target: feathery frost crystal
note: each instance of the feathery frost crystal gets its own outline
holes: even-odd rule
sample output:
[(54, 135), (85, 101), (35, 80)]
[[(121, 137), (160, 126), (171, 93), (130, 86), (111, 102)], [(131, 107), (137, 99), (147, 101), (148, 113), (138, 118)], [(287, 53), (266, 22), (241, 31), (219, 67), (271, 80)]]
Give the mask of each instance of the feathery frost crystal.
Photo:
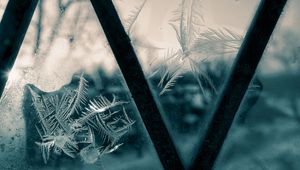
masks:
[(114, 95), (112, 101), (103, 96), (87, 101), (87, 95), (88, 83), (81, 73), (77, 87), (74, 89), (70, 87), (63, 87), (64, 91), (62, 95), (54, 95), (40, 94), (30, 87), (29, 90), (32, 97), (32, 104), (35, 109), (36, 116), (38, 120), (35, 126), (36, 130), (40, 137), (40, 141), (34, 141), (40, 149), (44, 163), (48, 162), (51, 154), (59, 155), (64, 154), (73, 158), (80, 156), (85, 163), (94, 163), (104, 154), (110, 153), (118, 149), (123, 144), (117, 142), (123, 135), (127, 133), (130, 128), (134, 123), (128, 116), (124, 105), (129, 102), (119, 101)]

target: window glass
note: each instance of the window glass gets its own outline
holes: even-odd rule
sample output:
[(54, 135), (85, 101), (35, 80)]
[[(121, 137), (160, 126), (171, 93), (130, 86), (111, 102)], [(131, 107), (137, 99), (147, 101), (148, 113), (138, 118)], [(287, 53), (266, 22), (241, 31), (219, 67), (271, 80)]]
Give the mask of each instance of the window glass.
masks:
[(290, 0), (287, 4), (268, 45), (253, 80), (256, 84), (253, 89), (249, 89), (240, 107), (234, 124), (224, 144), (215, 169), (229, 170), (234, 169), (299, 169), (299, 139), (300, 93), (299, 89), (300, 83), (299, 79), (300, 73), (300, 31), (299, 33), (300, 20), (298, 10), (300, 2), (296, 0)]
[(198, 148), (199, 140), (205, 130), (206, 123), (210, 116), (209, 112), (217, 98), (231, 64), (243, 40), (245, 34), (256, 10), (259, 1), (227, 0), (221, 2), (216, 0), (154, 0), (148, 1), (131, 0), (127, 1), (114, 1), (116, 7), (141, 63), (145, 73), (152, 86), (153, 91), (156, 95), (158, 100), (161, 104), (165, 113), (164, 118), (183, 161), (186, 166), (189, 165)]
[(59, 0), (44, 0), (39, 2), (15, 63), (13, 69), (7, 72), (8, 80), (0, 101), (0, 169), (110, 169), (162, 169), (159, 159), (138, 112), (105, 37), (98, 20), (89, 1)]
[(0, 3), (0, 21), (1, 21), (5, 8), (8, 2), (8, 0), (2, 0)]

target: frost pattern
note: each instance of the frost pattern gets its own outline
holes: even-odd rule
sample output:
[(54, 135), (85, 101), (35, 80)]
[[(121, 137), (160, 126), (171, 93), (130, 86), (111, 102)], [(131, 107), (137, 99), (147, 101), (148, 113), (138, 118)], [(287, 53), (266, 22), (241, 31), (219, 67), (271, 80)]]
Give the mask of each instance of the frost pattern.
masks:
[[(208, 27), (205, 22), (205, 18), (203, 12), (202, 0), (182, 0), (178, 9), (174, 13), (174, 18), (170, 20), (170, 24), (175, 31), (180, 49), (172, 50), (167, 50), (162, 64), (155, 66), (152, 76), (156, 74), (162, 75), (158, 86), (161, 90), (160, 95), (165, 93), (171, 91), (177, 80), (181, 78), (186, 73), (192, 73), (205, 97), (209, 96), (215, 96), (217, 92), (215, 87), (207, 73), (201, 68), (201, 63), (205, 62), (207, 59), (228, 53), (234, 53), (238, 50), (243, 39), (243, 37), (236, 33), (226, 28), (217, 29)], [(204, 89), (204, 84), (208, 84), (208, 93)]]
[[(110, 153), (118, 149), (123, 144), (118, 142), (121, 137), (128, 132), (128, 131), (135, 122), (129, 118), (123, 105), (129, 102), (118, 101), (114, 95), (112, 101), (103, 96), (87, 101), (87, 93), (88, 85), (82, 73), (81, 74), (77, 88), (73, 89), (67, 88), (63, 89), (65, 90), (61, 98), (57, 95), (53, 96), (40, 95), (29, 87), (32, 98), (32, 103), (35, 109), (39, 121), (35, 126), (41, 140), (35, 142), (40, 148), (45, 165), (48, 161), (51, 153), (59, 155), (63, 153), (68, 156), (74, 158), (78, 155), (87, 163), (94, 163), (104, 154)], [(102, 140), (96, 139), (95, 134), (100, 136)], [(79, 148), (79, 144), (85, 144), (83, 148)]]
[(129, 16), (128, 17), (125, 21), (124, 24), (124, 28), (126, 31), (129, 37), (130, 35), (131, 37), (132, 29), (132, 28), (141, 12), (147, 1), (148, 0), (144, 0), (141, 4), (140, 6), (136, 7), (131, 11)]

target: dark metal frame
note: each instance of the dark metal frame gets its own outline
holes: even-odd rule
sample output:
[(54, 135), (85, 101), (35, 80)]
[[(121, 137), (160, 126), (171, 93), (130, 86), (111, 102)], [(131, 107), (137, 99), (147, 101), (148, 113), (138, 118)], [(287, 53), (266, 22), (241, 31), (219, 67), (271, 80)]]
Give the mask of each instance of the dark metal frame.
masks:
[(246, 92), (250, 82), (255, 74), (255, 71), (262, 56), (265, 48), (269, 40), (287, 0), (262, 0), (258, 8), (255, 16), (249, 28), (244, 41), (237, 55), (237, 57), (226, 82), (224, 88), (213, 113), (213, 117), (210, 122), (205, 136), (197, 156), (191, 169), (199, 170), (200, 169), (206, 170), (207, 169), (212, 169), (215, 161), (220, 151), (224, 141), (231, 126), (236, 113)]
[[(274, 29), (287, 0), (262, 0), (237, 57), (227, 81), (213, 113), (213, 117), (210, 122), (199, 151), (191, 169), (205, 170), (212, 169), (215, 161), (220, 151), (224, 141), (231, 126), (235, 115), (242, 100), (245, 94), (266, 46)], [(162, 112), (155, 100), (130, 41), (122, 25), (118, 15), (111, 0), (90, 0), (93, 6), (112, 50), (139, 111), (160, 159), (165, 169), (184, 169), (166, 126), (160, 113)], [(3, 73), (11, 69), (18, 53), (28, 27), (37, 4), (38, 0), (10, 0), (7, 6), (0, 25), (0, 96), (2, 93), (8, 77)]]
[(0, 95), (2, 95), (7, 79), (7, 72), (11, 70), (17, 56), (27, 30), (31, 20), (33, 14), (39, 0), (10, 0), (3, 15), (0, 25), (0, 83)]
[(162, 163), (165, 168), (174, 169), (183, 169), (183, 167), (170, 136), (165, 125), (156, 102), (155, 101), (143, 72), (133, 48), (130, 40), (123, 27), (116, 10), (111, 0), (90, 0), (95, 10), (102, 27), (122, 73), (128, 86), (132, 96), (136, 104), (144, 123)]

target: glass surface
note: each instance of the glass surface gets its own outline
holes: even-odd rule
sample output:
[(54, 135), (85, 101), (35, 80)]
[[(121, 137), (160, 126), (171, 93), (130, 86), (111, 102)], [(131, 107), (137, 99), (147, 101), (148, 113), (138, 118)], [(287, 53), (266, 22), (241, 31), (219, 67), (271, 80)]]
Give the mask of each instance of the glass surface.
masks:
[(143, 124), (132, 98), (100, 26), (99, 22), (89, 1), (61, 1), (45, 0), (40, 2), (37, 7), (13, 69), (7, 71), (8, 81), (0, 101), (0, 169), (43, 169), (47, 170), (54, 169), (111, 169), (115, 170), (120, 169), (163, 169), (156, 152)]
[(224, 81), (241, 43), (255, 12), (259, 1), (235, 0), (226, 0), (222, 1), (214, 0), (207, 1), (193, 0), (154, 0), (148, 1), (130, 0), (128, 1), (114, 1), (116, 7), (125, 28), (130, 38), (148, 79), (151, 83), (153, 90), (162, 106), (165, 113), (164, 118), (170, 131), (185, 166), (188, 167), (197, 151), (201, 136), (203, 135), (208, 120), (210, 116), (209, 112), (219, 94)]
[(300, 168), (299, 159), (299, 144), (300, 138), (299, 134), (300, 122), (300, 78), (300, 23), (299, 12), (300, 2), (296, 0), (290, 0), (287, 4), (268, 45), (256, 73), (254, 80), (258, 86), (254, 89), (249, 89), (239, 109), (237, 117), (223, 146), (215, 168), (216, 170), (257, 169), (295, 170)]
[(5, 7), (7, 6), (8, 0), (1, 0), (0, 5), (0, 22), (2, 18), (4, 13)]

